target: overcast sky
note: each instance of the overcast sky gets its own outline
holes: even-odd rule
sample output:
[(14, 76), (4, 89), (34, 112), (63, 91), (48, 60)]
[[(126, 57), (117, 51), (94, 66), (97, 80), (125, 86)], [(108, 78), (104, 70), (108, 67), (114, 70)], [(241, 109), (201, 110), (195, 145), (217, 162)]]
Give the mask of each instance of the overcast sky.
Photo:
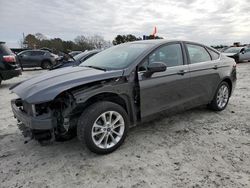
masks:
[(158, 31), (157, 35), (170, 39), (182, 39), (200, 42), (207, 44), (230, 44), (235, 41), (239, 41), (243, 43), (250, 43), (250, 0), (150, 0), (53, 0), (0, 0), (0, 41), (6, 41), (12, 47), (16, 47), (24, 32), (26, 34), (40, 32), (49, 37), (59, 37), (65, 40), (72, 40), (78, 35), (91, 35), (98, 34), (103, 36), (107, 40), (111, 40), (118, 34), (133, 34), (137, 36), (148, 35), (153, 32), (153, 27), (157, 25)]

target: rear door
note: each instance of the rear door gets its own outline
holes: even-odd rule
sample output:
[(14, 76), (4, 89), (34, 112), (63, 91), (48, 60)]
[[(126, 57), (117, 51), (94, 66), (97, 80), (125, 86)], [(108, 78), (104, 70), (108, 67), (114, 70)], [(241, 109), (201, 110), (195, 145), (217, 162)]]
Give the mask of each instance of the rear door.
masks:
[[(138, 78), (139, 78), (140, 94), (140, 98), (141, 114), (142, 118), (153, 114), (159, 112), (179, 107), (180, 108), (184, 108), (185, 103), (190, 99), (189, 90), (189, 83), (188, 66), (185, 62), (185, 57), (183, 53), (183, 47), (181, 43), (171, 43), (160, 47), (150, 54), (142, 63), (139, 67)], [(166, 71), (152, 74), (150, 77), (146, 77), (145, 74), (148, 64), (155, 62), (161, 62), (165, 63), (167, 67)]]
[(208, 103), (212, 100), (213, 94), (220, 80), (219, 72), (218, 70), (220, 66), (219, 65), (219, 54), (211, 49), (207, 48), (204, 46), (193, 43), (185, 43), (188, 58), (189, 62), (190, 80), (190, 84), (192, 95), (192, 103), (189, 105), (195, 106)]

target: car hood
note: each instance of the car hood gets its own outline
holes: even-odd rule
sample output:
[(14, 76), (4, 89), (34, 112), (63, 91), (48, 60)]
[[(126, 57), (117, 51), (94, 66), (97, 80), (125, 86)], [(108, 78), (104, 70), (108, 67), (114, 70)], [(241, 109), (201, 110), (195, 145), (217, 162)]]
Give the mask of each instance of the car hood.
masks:
[(53, 100), (56, 96), (62, 92), (75, 87), (85, 84), (93, 82), (122, 76), (123, 74), (123, 70), (105, 71), (85, 67), (81, 67), (77, 66), (78, 67), (68, 67), (56, 70), (49, 71), (38, 76), (29, 79), (11, 87), (10, 90), (17, 94), (21, 99), (26, 101), (29, 103), (38, 103), (45, 102)]
[(238, 53), (221, 53), (224, 55), (230, 57), (236, 55)]

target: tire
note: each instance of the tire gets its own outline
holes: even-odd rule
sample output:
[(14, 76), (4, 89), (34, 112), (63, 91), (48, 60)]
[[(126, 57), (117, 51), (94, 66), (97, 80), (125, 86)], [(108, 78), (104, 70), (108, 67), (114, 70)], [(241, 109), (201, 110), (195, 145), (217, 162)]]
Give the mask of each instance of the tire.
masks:
[(217, 89), (214, 97), (210, 104), (209, 103), (209, 108), (215, 111), (221, 111), (225, 109), (229, 101), (231, 89), (228, 83), (224, 81), (222, 82), (221, 82)]
[(44, 69), (50, 69), (52, 67), (52, 63), (49, 61), (43, 61), (41, 65), (41, 68)]
[[(125, 110), (118, 104), (106, 101), (101, 101), (103, 102), (98, 102), (92, 105), (85, 110), (80, 117), (78, 121), (77, 130), (77, 136), (81, 143), (86, 145), (89, 150), (95, 153), (100, 154), (107, 154), (112, 152), (116, 150), (124, 141), (127, 134), (128, 129), (129, 125), (129, 119), (127, 114)], [(110, 121), (110, 114), (112, 114)], [(104, 119), (106, 120), (106, 125), (104, 120)], [(113, 122), (114, 126), (111, 126)]]
[(0, 84), (1, 86), (2, 79), (0, 75)]

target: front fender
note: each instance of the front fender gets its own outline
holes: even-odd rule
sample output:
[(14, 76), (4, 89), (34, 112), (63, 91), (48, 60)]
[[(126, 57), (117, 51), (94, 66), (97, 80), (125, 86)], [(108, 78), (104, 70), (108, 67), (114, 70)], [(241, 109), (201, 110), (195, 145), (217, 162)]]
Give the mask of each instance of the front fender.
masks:
[(89, 101), (94, 102), (96, 102), (91, 99), (96, 99), (97, 96), (105, 97), (105, 98), (109, 96), (116, 96), (122, 99), (125, 103), (127, 111), (132, 123), (136, 122), (136, 107), (134, 101), (134, 93), (133, 95), (134, 88), (134, 84), (133, 82), (129, 82), (124, 78), (116, 78), (118, 79), (114, 79), (107, 81), (103, 81), (97, 84), (97, 83), (93, 85), (88, 87), (80, 88), (77, 90), (71, 91), (76, 101), (77, 106), (82, 106), (86, 107), (85, 104), (89, 104)]

